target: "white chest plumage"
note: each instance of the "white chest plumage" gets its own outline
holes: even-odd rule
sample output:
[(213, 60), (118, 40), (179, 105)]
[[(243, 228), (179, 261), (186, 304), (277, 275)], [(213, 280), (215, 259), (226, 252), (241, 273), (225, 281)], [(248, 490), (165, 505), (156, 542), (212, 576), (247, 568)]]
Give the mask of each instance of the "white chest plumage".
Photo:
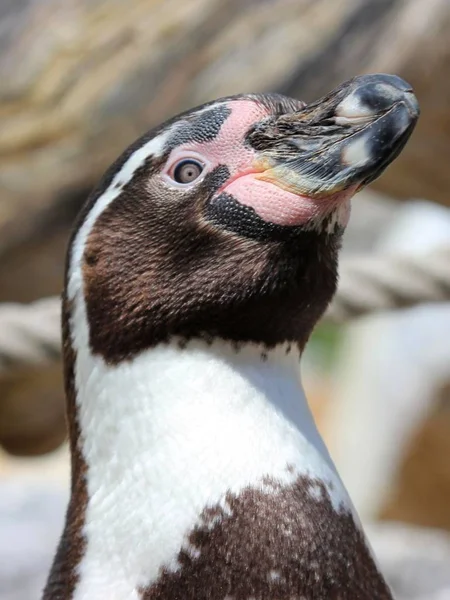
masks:
[(78, 600), (97, 598), (137, 598), (135, 589), (152, 584), (162, 566), (176, 571), (178, 554), (204, 508), (224, 502), (226, 492), (238, 493), (247, 486), (263, 486), (262, 479), (268, 475), (286, 484), (300, 474), (326, 482), (335, 510), (348, 510), (350, 505), (311, 416), (301, 387), (297, 350), (287, 354), (284, 346), (274, 350), (263, 360), (260, 348), (247, 346), (237, 352), (230, 344), (193, 342), (183, 349), (175, 342), (145, 352), (131, 361), (108, 367), (101, 358), (92, 356), (85, 346), (77, 348), (76, 381), (79, 420), (84, 436), (80, 441), (87, 466), (88, 501), (85, 526), (86, 550), (79, 568), (79, 582), (74, 598)]

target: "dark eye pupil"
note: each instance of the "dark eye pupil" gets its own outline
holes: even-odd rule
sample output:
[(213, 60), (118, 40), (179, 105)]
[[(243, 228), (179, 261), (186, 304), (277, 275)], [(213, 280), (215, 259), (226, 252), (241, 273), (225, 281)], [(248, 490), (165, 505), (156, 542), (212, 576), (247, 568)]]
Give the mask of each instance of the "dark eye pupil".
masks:
[(200, 175), (203, 170), (203, 165), (200, 163), (192, 159), (186, 159), (179, 162), (175, 168), (173, 174), (174, 180), (179, 183), (190, 183), (196, 180)]

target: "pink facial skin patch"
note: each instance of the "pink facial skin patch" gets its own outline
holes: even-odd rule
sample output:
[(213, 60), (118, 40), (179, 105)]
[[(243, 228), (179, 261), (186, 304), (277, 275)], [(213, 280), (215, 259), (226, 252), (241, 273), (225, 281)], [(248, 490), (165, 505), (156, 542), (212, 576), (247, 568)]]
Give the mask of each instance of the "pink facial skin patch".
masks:
[(211, 170), (222, 164), (226, 165), (232, 178), (256, 170), (253, 166), (257, 155), (254, 150), (245, 144), (245, 137), (251, 125), (269, 116), (269, 110), (254, 100), (236, 100), (226, 104), (230, 110), (230, 114), (223, 124), (218, 134), (213, 140), (201, 143), (191, 142), (178, 146), (171, 154), (167, 163), (169, 167), (181, 156), (186, 157), (191, 152), (196, 156), (204, 157), (205, 162)]
[(296, 226), (310, 224), (319, 221), (339, 207), (336, 217), (339, 224), (346, 226), (350, 208), (345, 206), (356, 191), (355, 187), (328, 196), (321, 199), (312, 198), (289, 191), (273, 182), (258, 178), (266, 169), (270, 169), (272, 165), (264, 163), (264, 159), (244, 141), (251, 126), (269, 116), (270, 112), (266, 107), (254, 100), (237, 100), (227, 103), (230, 113), (215, 138), (206, 142), (188, 142), (180, 145), (173, 150), (168, 160), (165, 172), (170, 172), (171, 167), (179, 160), (191, 156), (205, 163), (204, 174), (223, 164), (228, 168), (230, 175), (228, 182), (218, 191), (217, 195), (224, 192), (233, 196), (237, 202), (254, 209), (258, 216), (270, 223), (286, 226)]
[[(257, 173), (251, 173), (237, 178), (224, 187), (222, 191), (230, 194), (241, 204), (253, 208), (260, 218), (268, 222), (284, 226), (298, 226), (321, 219), (338, 207), (347, 204), (356, 191), (355, 186), (321, 199), (308, 197), (290, 192), (270, 182), (259, 179)], [(347, 225), (349, 210), (343, 210), (338, 212), (343, 222), (338, 224), (343, 226)]]

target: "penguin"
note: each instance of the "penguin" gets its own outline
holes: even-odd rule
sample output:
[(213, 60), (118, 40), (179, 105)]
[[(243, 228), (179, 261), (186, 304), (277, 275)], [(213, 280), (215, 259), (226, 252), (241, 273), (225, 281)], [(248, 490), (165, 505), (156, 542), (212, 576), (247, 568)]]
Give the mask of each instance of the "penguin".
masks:
[(80, 213), (68, 246), (62, 315), (64, 372), (71, 457), (71, 493), (64, 528), (43, 596), (43, 600), (387, 600), (393, 598), (365, 537), (358, 516), (315, 425), (300, 381), (300, 360), (308, 338), (336, 290), (339, 251), (353, 195), (380, 175), (403, 148), (419, 117), (418, 103), (410, 85), (395, 75), (377, 74), (354, 77), (311, 105), (279, 94), (245, 94), (218, 99), (174, 117), (133, 143), (108, 170)]

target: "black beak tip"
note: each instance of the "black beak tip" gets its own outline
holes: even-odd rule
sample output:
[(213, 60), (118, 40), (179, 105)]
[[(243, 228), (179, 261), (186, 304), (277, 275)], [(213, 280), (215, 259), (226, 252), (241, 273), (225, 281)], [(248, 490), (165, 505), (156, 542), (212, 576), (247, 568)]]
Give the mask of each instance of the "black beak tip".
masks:
[(415, 95), (412, 90), (405, 93), (405, 102), (407, 105), (409, 111), (414, 120), (417, 120), (420, 115), (420, 108), (419, 103)]
[(410, 84), (400, 77), (395, 75), (384, 75), (387, 84), (391, 85), (395, 89), (403, 95), (404, 101), (406, 103), (410, 113), (418, 117), (420, 113), (420, 109), (418, 101)]

